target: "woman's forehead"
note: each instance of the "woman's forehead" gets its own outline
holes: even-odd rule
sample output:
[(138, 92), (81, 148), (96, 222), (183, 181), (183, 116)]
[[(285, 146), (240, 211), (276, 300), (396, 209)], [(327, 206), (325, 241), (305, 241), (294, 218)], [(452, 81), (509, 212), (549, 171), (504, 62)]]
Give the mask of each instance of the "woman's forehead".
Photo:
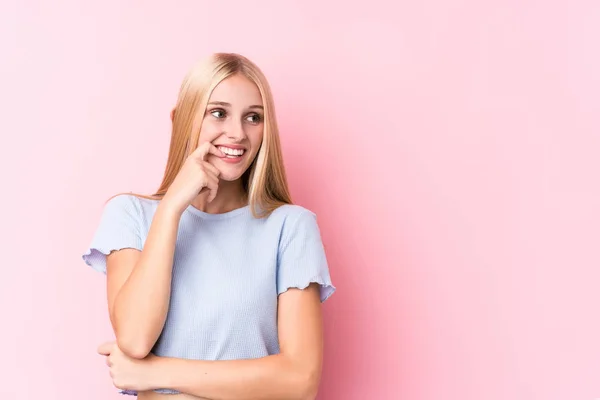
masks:
[(215, 88), (211, 94), (209, 102), (217, 102), (228, 103), (232, 106), (237, 106), (248, 107), (254, 105), (262, 105), (262, 98), (259, 90), (255, 83), (244, 76), (240, 75), (235, 75), (227, 78), (220, 82)]

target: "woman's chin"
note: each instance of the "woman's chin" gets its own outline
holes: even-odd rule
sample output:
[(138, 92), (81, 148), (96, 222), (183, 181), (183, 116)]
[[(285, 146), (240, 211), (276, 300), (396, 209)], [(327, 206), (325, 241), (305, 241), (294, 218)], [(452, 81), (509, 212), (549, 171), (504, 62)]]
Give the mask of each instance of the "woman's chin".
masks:
[(248, 166), (245, 159), (247, 157), (243, 156), (236, 160), (226, 160), (222, 158), (218, 159), (214, 164), (218, 168), (220, 172), (219, 179), (226, 181), (233, 181), (237, 180), (242, 177)]
[(243, 173), (243, 170), (242, 172), (234, 171), (222, 171), (219, 175), (219, 179), (220, 181), (233, 182), (238, 180), (242, 177)]
[(219, 180), (231, 182), (239, 180), (242, 177), (249, 167), (249, 166), (245, 165), (246, 163), (241, 162), (238, 164), (233, 164), (224, 162), (220, 162), (219, 165), (216, 165), (220, 172), (219, 176)]

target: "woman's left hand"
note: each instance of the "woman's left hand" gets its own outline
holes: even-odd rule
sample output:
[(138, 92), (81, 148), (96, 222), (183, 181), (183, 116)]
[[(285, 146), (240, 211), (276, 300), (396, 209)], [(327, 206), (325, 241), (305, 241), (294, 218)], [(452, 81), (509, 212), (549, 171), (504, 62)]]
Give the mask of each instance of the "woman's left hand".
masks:
[(115, 341), (102, 343), (98, 348), (98, 353), (102, 355), (106, 356), (106, 363), (109, 368), (111, 378), (115, 387), (122, 389), (141, 391), (151, 390), (155, 389), (152, 385), (152, 362), (159, 357), (151, 353), (143, 359), (137, 359), (129, 357), (120, 350)]

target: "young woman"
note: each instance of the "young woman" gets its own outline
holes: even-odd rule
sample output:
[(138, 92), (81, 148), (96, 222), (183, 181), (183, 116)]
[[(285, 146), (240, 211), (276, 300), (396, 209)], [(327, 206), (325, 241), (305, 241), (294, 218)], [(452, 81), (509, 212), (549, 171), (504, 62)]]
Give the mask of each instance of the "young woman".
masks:
[(184, 78), (176, 105), (171, 113), (172, 135), (164, 178), (157, 192), (150, 196), (128, 193), (116, 195), (105, 204), (99, 225), (83, 258), (87, 265), (106, 274), (108, 310), (116, 341), (101, 344), (97, 351), (105, 357), (114, 384), (122, 393), (137, 395), (140, 400), (171, 399), (314, 399), (321, 375), (323, 343), (321, 305), (334, 291), (316, 217), (312, 211), (292, 203), (286, 180), (272, 95), (267, 80), (256, 65), (239, 54), (217, 53), (199, 63)]

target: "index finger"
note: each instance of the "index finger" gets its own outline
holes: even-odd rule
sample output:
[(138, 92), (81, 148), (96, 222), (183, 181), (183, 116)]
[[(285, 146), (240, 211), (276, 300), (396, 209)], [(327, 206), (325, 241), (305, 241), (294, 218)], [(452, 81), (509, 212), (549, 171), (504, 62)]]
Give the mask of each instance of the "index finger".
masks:
[(112, 340), (111, 342), (106, 342), (102, 344), (98, 347), (97, 352), (102, 355), (108, 355), (111, 353), (113, 345), (113, 344)]
[(214, 155), (218, 157), (223, 157), (226, 155), (220, 151), (217, 147), (210, 142), (205, 142), (196, 150), (201, 160), (205, 160), (206, 157), (209, 153)]

